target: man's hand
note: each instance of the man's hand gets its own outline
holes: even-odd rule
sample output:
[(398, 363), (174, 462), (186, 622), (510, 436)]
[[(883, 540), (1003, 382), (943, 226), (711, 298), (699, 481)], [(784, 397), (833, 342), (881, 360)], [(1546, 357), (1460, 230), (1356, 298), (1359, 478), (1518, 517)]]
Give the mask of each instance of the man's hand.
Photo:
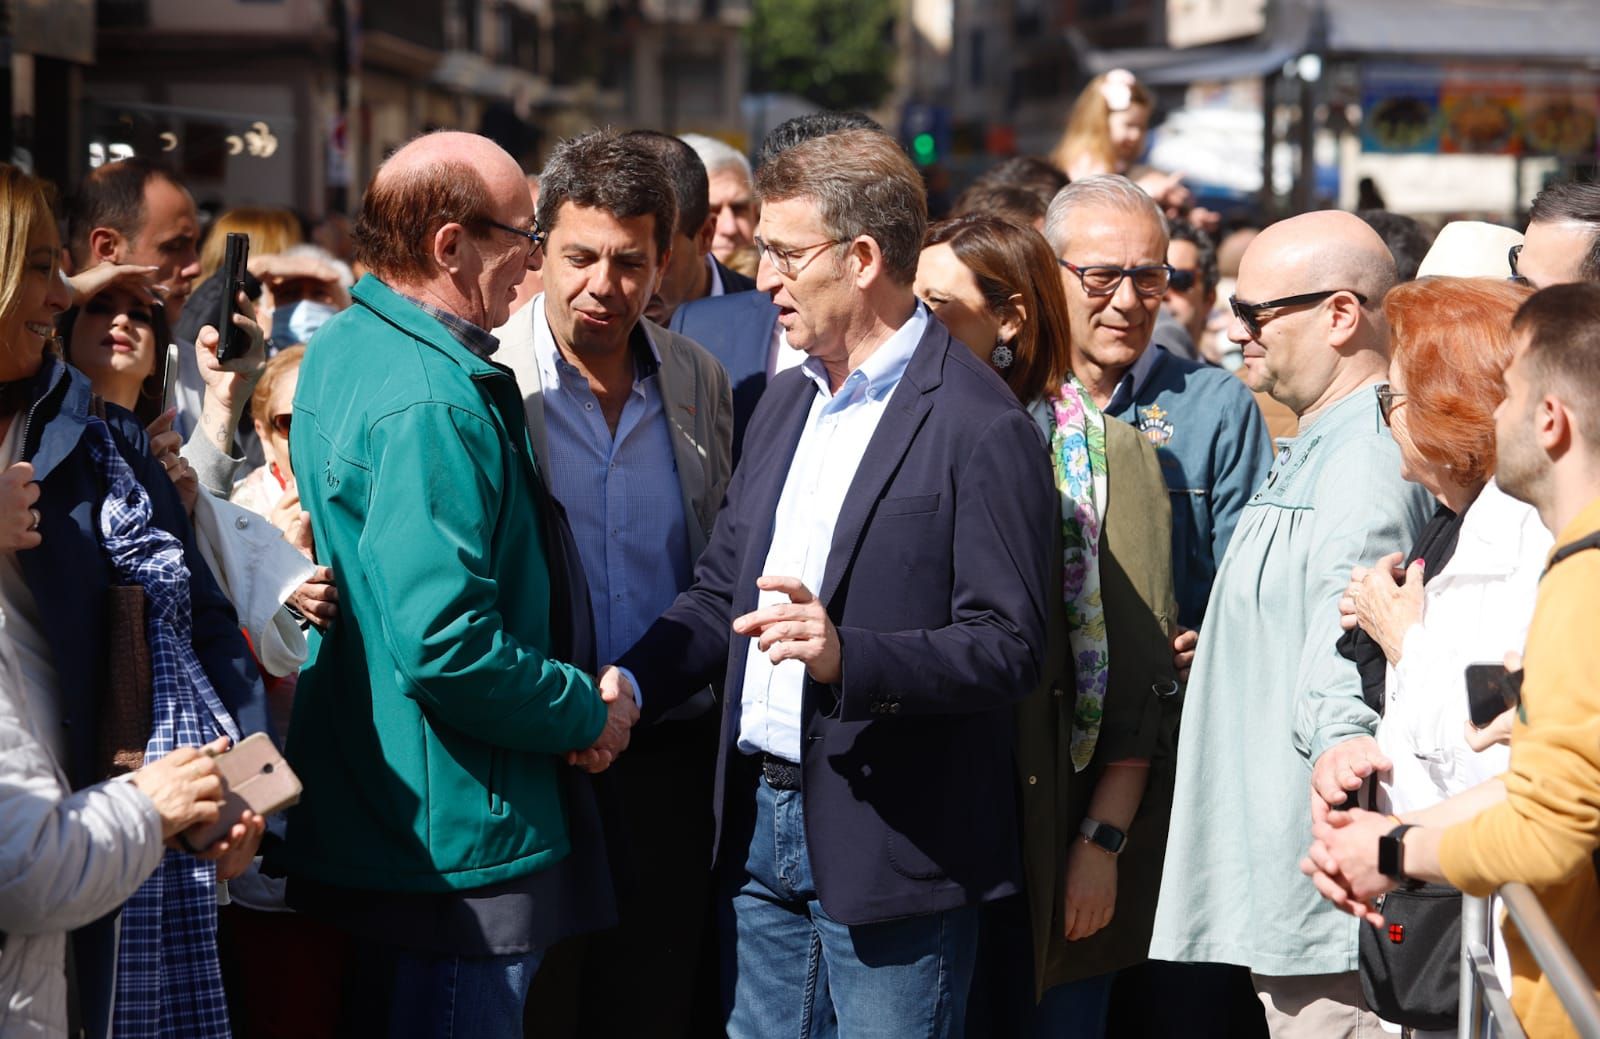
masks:
[(1113, 918), (1117, 888), (1117, 857), (1081, 839), (1076, 839), (1070, 848), (1065, 883), (1064, 918), (1064, 935), (1069, 942), (1089, 937), (1109, 924)]
[(1341, 807), (1369, 776), (1392, 769), (1392, 762), (1384, 755), (1375, 739), (1369, 736), (1359, 736), (1344, 741), (1329, 748), (1316, 760), (1311, 781), (1311, 812), (1314, 825), (1325, 822), (1330, 809)]
[(601, 698), (607, 705), (607, 723), (600, 736), (591, 748), (567, 752), (567, 762), (591, 773), (598, 773), (609, 767), (629, 744), (632, 727), (637, 723), (640, 713), (635, 700), (634, 690), (621, 671), (608, 664), (597, 677)]
[(838, 633), (826, 610), (798, 578), (779, 576), (762, 576), (757, 579), (758, 589), (786, 594), (791, 602), (771, 604), (736, 618), (731, 625), (737, 635), (758, 638), (757, 646), (775, 664), (788, 659), (797, 659), (805, 663), (808, 674), (817, 682), (834, 685), (843, 678)]
[(1334, 811), (1313, 827), (1314, 842), (1301, 864), (1302, 871), (1312, 878), (1321, 893), (1342, 910), (1375, 923), (1382, 923), (1382, 917), (1369, 905), (1372, 900), (1397, 886), (1397, 882), (1378, 871), (1378, 841), (1393, 829), (1395, 825), (1391, 817), (1359, 809), (1347, 811)]
[(1179, 681), (1187, 682), (1198, 642), (1198, 630), (1179, 627), (1172, 644), (1173, 658), (1173, 665)]
[(40, 514), (35, 505), (40, 496), (40, 486), (33, 480), (34, 468), (30, 462), (17, 462), (0, 473), (0, 551), (18, 551), (38, 547), (42, 542), (42, 536), (39, 532)]
[(177, 412), (177, 408), (170, 408), (147, 426), (151, 454), (160, 463), (175, 487), (187, 513), (192, 521), (195, 505), (200, 491), (198, 475), (181, 455), (182, 436), (172, 428)]

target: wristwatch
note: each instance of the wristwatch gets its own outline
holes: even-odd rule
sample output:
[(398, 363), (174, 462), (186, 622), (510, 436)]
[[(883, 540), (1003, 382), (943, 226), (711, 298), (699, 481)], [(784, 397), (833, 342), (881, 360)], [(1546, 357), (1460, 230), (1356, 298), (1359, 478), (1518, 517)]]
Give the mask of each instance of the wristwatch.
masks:
[(1405, 833), (1414, 827), (1414, 824), (1400, 824), (1379, 839), (1378, 852), (1378, 870), (1383, 875), (1397, 881), (1404, 882), (1409, 880), (1403, 869), (1403, 842)]
[(1112, 855), (1118, 855), (1123, 849), (1127, 840), (1126, 832), (1108, 824), (1086, 817), (1080, 825), (1079, 833), (1086, 840)]

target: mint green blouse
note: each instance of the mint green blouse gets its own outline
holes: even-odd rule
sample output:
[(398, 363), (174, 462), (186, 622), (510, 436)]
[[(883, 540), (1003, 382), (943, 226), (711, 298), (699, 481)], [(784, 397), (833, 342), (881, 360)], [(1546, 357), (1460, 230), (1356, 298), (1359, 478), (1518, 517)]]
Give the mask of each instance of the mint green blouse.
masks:
[(1279, 440), (1271, 471), (1245, 507), (1214, 584), (1183, 707), (1170, 835), (1150, 955), (1156, 959), (1240, 964), (1268, 977), (1336, 973), (1356, 969), (1357, 922), (1323, 900), (1297, 866), (1310, 843), (1310, 766), (1325, 749), (1348, 738), (1373, 734), (1379, 717), (1363, 703), (1357, 668), (1334, 649), (1340, 633), (1337, 604), (1354, 566), (1409, 548), (1434, 506), (1426, 490), (1401, 478), (1399, 451), (1382, 422), (1371, 386), (1364, 386), (1331, 406), (1295, 438)]

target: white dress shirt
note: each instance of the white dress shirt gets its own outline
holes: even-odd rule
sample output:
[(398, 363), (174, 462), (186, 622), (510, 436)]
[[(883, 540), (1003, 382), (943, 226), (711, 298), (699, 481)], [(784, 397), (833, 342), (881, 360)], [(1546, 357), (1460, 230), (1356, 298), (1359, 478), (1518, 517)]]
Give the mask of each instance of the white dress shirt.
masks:
[[(820, 361), (805, 358), (802, 368), (817, 390), (792, 460), (775, 512), (772, 538), (763, 570), (763, 575), (798, 577), (813, 594), (818, 593), (825, 573), (836, 521), (872, 436), (927, 326), (928, 313), (919, 302), (910, 318), (858, 367), (848, 375), (836, 394), (830, 391), (828, 376)], [(800, 712), (806, 665), (795, 659), (774, 665), (751, 638), (747, 647), (737, 747), (748, 754), (767, 753), (797, 763), (801, 752)], [(781, 592), (760, 592), (757, 608), (789, 601)]]

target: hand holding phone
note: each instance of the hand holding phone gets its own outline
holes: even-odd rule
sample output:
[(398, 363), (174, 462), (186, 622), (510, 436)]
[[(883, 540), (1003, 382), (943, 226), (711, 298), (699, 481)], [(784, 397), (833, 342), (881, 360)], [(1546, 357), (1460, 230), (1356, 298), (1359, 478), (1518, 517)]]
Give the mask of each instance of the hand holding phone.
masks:
[(226, 278), (217, 328), (219, 334), (218, 359), (225, 364), (248, 355), (251, 346), (250, 337), (246, 331), (237, 327), (233, 319), (244, 284), (249, 252), (249, 236), (241, 233), (229, 233), (226, 238), (226, 250), (223, 264), (216, 276)]
[(1465, 666), (1465, 676), (1470, 720), (1475, 728), (1484, 729), (1504, 712), (1519, 705), (1523, 674), (1521, 670), (1510, 672), (1501, 663), (1476, 663)]
[(227, 835), (247, 810), (263, 817), (295, 804), (301, 795), (302, 785), (267, 735), (256, 733), (246, 738), (231, 749), (216, 756), (218, 772), (223, 784), (223, 798), (218, 820), (205, 828), (184, 834), (195, 849), (205, 849)]

